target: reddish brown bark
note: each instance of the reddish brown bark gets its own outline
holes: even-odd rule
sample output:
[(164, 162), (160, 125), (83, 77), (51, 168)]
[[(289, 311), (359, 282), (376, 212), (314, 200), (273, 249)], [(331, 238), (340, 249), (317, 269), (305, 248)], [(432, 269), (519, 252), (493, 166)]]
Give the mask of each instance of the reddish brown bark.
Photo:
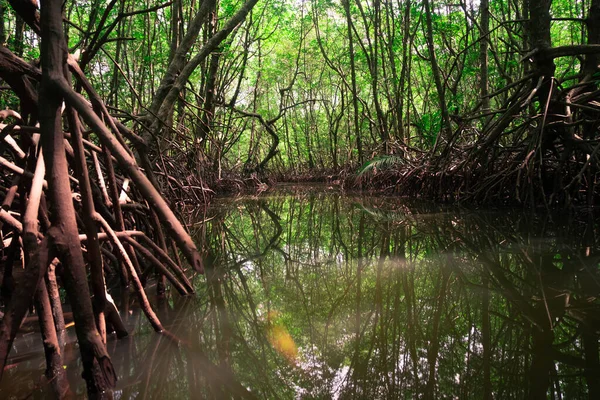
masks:
[(46, 270), (49, 256), (48, 249), (48, 241), (45, 239), (38, 245), (36, 253), (32, 255), (30, 262), (26, 269), (21, 281), (17, 285), (9, 303), (6, 308), (4, 317), (0, 322), (0, 380), (1, 380), (5, 365), (13, 342), (19, 328), (29, 308), (31, 307), (36, 289)]
[(83, 376), (86, 381), (88, 392), (92, 397), (113, 387), (116, 381), (116, 375), (105, 347), (97, 330), (88, 287), (84, 260), (78, 238), (77, 223), (72, 198), (60, 111), (63, 99), (60, 93), (54, 89), (56, 81), (65, 81), (64, 73), (67, 59), (63, 34), (61, 4), (60, 0), (44, 0), (41, 7), (42, 35), (41, 47), (42, 77), (39, 96), (45, 100), (40, 103), (40, 121), (42, 148), (48, 167), (47, 176), (49, 187), (52, 221), (52, 226), (48, 234), (52, 245), (55, 249), (64, 267), (63, 280), (67, 295), (72, 307), (76, 331), (84, 368)]

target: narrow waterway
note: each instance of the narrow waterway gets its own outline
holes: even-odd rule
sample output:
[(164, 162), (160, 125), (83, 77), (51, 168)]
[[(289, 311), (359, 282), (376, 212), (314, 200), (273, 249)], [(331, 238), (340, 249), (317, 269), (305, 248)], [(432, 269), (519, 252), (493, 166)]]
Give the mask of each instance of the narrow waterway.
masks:
[[(406, 203), (397, 198), (348, 196), (332, 189), (288, 186), (259, 196), (218, 199), (194, 229), (199, 241), (205, 243), (207, 277), (193, 277), (198, 296), (184, 299), (173, 292), (164, 300), (152, 300), (163, 323), (177, 340), (154, 333), (138, 309), (133, 295), (114, 293), (131, 335), (125, 339), (110, 338), (108, 346), (119, 377), (115, 399), (257, 398), (270, 399), (314, 398), (399, 399), (486, 399), (543, 398), (600, 399), (599, 337), (600, 325), (600, 226), (591, 214), (552, 216), (505, 210), (467, 210)], [(1, 399), (44, 398), (48, 390), (43, 382), (44, 357), (35, 323), (27, 323), (17, 342), (0, 388)], [(79, 394), (85, 393), (73, 336), (65, 351), (70, 381)]]

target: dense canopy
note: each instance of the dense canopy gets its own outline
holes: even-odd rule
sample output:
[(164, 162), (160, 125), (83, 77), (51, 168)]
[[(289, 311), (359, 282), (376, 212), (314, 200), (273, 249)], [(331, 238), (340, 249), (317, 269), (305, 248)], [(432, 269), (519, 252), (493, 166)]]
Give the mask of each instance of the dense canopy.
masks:
[[(570, 204), (573, 200), (592, 202), (595, 195), (597, 66), (600, 16), (599, 1), (489, 1), (412, 1), (299, 1), (267, 0), (263, 1), (139, 2), (115, 1), (65, 2), (64, 25), (70, 53), (79, 55), (79, 64), (112, 113), (152, 142), (151, 162), (156, 163), (156, 155), (167, 155), (215, 188), (223, 179), (257, 172), (261, 177), (343, 177), (364, 167), (391, 167), (396, 172), (379, 180), (376, 187), (389, 185), (434, 197), (517, 202)], [(6, 5), (1, 12), (5, 21), (0, 38), (14, 54), (28, 61), (39, 58), (39, 37)], [(23, 96), (14, 90), (2, 92), (2, 104), (14, 110), (25, 106)]]

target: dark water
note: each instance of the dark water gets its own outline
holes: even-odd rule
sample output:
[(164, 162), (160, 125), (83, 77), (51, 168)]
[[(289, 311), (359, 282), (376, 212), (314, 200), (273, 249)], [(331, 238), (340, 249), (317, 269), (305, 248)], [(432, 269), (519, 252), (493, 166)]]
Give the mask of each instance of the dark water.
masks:
[[(206, 237), (207, 275), (195, 278), (196, 298), (180, 298), (175, 292), (166, 301), (154, 302), (162, 322), (181, 342), (153, 333), (132, 299), (120, 298), (121, 310), (133, 334), (125, 340), (111, 339), (108, 345), (119, 376), (115, 399), (255, 398), (460, 399), (520, 399), (600, 399), (599, 331), (600, 327), (600, 228), (592, 214), (552, 216), (501, 210), (471, 211), (405, 204), (399, 199), (347, 196), (331, 190), (288, 187), (270, 195), (218, 200), (209, 212), (205, 226), (197, 225), (197, 237)], [(37, 332), (20, 337), (11, 367), (0, 385), (0, 399), (43, 398), (48, 394), (41, 383), (44, 362)], [(78, 393), (85, 393), (74, 341), (66, 348), (68, 374)]]

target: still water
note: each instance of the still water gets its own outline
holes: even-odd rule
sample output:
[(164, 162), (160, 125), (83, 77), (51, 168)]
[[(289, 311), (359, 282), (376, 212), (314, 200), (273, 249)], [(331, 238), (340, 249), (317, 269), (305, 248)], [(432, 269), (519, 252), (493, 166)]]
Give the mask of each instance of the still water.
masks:
[[(489, 399), (600, 399), (599, 333), (600, 329), (600, 226), (592, 214), (552, 216), (504, 210), (468, 210), (407, 203), (397, 198), (348, 196), (328, 189), (289, 186), (264, 196), (218, 199), (194, 227), (198, 242), (204, 242), (207, 274), (193, 278), (198, 296), (184, 299), (174, 292), (165, 300), (153, 300), (160, 319), (178, 341), (153, 333), (143, 315), (136, 309), (134, 296), (114, 293), (131, 334), (127, 339), (110, 338), (108, 346), (119, 377), (115, 399), (259, 398), (264, 399)], [(41, 379), (45, 362), (36, 331), (20, 336), (0, 388), (0, 399), (44, 398), (48, 393)], [(85, 393), (73, 337), (65, 350), (71, 387), (79, 393)]]

